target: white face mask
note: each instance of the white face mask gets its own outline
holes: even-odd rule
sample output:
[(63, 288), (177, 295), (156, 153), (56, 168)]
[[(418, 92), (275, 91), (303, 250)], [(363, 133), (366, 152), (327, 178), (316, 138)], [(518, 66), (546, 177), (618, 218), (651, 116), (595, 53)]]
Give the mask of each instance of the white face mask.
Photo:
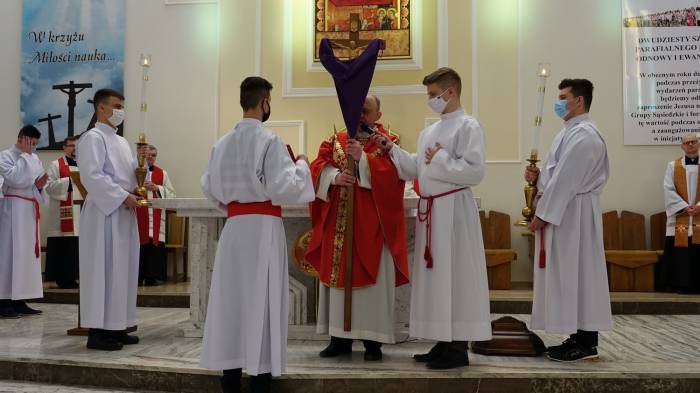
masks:
[(125, 118), (125, 110), (123, 109), (118, 109), (114, 108), (112, 116), (111, 116), (107, 119), (114, 128), (120, 127), (118, 126), (121, 125)]
[(445, 90), (439, 95), (435, 97), (428, 99), (427, 103), (430, 108), (435, 112), (439, 114), (442, 114), (447, 106), (449, 101), (445, 101), (442, 97), (448, 90)]

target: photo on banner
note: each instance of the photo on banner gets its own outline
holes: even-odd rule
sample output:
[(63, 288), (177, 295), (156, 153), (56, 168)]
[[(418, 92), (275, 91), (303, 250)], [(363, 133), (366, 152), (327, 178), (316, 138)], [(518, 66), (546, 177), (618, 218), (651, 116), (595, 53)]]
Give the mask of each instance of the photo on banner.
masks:
[[(59, 150), (66, 136), (76, 136), (93, 127), (95, 121), (92, 98), (98, 89), (107, 88), (124, 91), (125, 0), (23, 0), (22, 29), (21, 84), (20, 111), (22, 124), (34, 124), (43, 133), (37, 147), (41, 150)], [(118, 132), (123, 135), (123, 127)]]
[(700, 131), (700, 0), (622, 0), (624, 118), (624, 145), (677, 145), (685, 134)]

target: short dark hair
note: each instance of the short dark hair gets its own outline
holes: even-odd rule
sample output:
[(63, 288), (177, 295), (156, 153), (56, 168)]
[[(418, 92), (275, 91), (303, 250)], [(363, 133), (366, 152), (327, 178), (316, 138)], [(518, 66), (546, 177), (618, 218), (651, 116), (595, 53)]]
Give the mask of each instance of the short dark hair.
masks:
[(369, 97), (373, 97), (374, 101), (375, 100), (377, 108), (377, 112), (380, 112), (381, 108), (381, 102), (379, 98), (376, 95), (372, 94), (371, 94), (367, 96)]
[(240, 86), (240, 105), (244, 111), (251, 109), (258, 105), (263, 98), (269, 98), (270, 92), (273, 88), (272, 84), (265, 79), (257, 76), (251, 76), (253, 77), (248, 77), (243, 80)]
[(39, 139), (41, 136), (41, 132), (34, 126), (29, 124), (24, 126), (19, 130), (18, 137), (22, 137), (24, 136), (26, 137)]
[(584, 104), (587, 112), (589, 111), (592, 103), (594, 86), (593, 86), (592, 82), (586, 79), (563, 79), (558, 86), (559, 90), (570, 88), (573, 96), (576, 97), (583, 96), (584, 100)]
[(77, 137), (75, 136), (68, 136), (63, 140), (63, 144), (65, 144), (67, 142), (73, 142), (77, 141)]
[(104, 103), (111, 97), (116, 97), (123, 101), (125, 99), (122, 93), (118, 91), (111, 89), (105, 88), (97, 91), (94, 96), (93, 100), (93, 104), (95, 111), (99, 103)]
[(424, 77), (422, 84), (425, 86), (432, 84), (438, 84), (441, 88), (446, 89), (450, 87), (454, 87), (458, 95), (461, 95), (461, 79), (458, 73), (452, 69), (448, 67), (443, 67), (438, 69), (430, 74)]

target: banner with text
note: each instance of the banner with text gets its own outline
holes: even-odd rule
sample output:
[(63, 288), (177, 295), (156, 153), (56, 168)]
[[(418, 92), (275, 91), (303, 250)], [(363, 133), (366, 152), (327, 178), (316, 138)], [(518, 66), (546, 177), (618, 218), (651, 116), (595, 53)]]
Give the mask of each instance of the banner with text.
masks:
[(33, 124), (43, 133), (38, 148), (50, 150), (60, 149), (62, 141), (68, 136), (76, 136), (88, 129), (95, 123), (94, 112), (91, 100), (97, 90), (108, 87), (123, 92), (124, 82), (123, 64), (124, 60), (125, 0), (23, 0), (22, 36), (21, 95), (20, 104), (22, 124)]
[(624, 145), (655, 145), (678, 144), (683, 135), (692, 132), (700, 132), (700, 0), (622, 0), (623, 32)]

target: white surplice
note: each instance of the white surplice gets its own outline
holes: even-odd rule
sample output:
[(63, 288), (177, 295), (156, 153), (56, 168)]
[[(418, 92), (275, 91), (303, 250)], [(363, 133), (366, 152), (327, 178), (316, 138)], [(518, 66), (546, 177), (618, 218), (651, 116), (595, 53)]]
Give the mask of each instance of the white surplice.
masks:
[[(675, 160), (668, 163), (664, 179), (664, 186), (665, 208), (667, 217), (666, 226), (666, 236), (675, 236), (676, 215), (684, 209), (689, 206), (689, 202), (691, 203), (695, 201), (698, 181), (698, 165), (685, 165), (685, 156), (680, 160), (686, 173), (686, 179), (688, 198), (687, 202), (681, 198), (676, 189), (674, 181)], [(694, 217), (690, 216), (689, 221), (688, 237), (693, 235), (693, 223)]]
[[(434, 263), (432, 268), (427, 268), (424, 253), (426, 242), (426, 223), (416, 219), (415, 251), (411, 282), (410, 336), (443, 341), (481, 341), (491, 339), (490, 308), (484, 248), (478, 209), (472, 195), (471, 187), (478, 185), (484, 177), (484, 134), (479, 122), (460, 109), (443, 115), (440, 120), (422, 131), (418, 139), (417, 154), (409, 154), (395, 145), (390, 153), (401, 178), (408, 181), (418, 177), (420, 192), (423, 196), (436, 195), (461, 188), (465, 190), (436, 199), (432, 207), (432, 254)], [(425, 150), (434, 147), (438, 143), (443, 147), (432, 159), (431, 164), (425, 164)], [(421, 204), (422, 211), (427, 208), (424, 200)]]
[(558, 334), (572, 334), (578, 330), (591, 331), (603, 331), (613, 329), (603, 241), (602, 213), (599, 202), (599, 197), (608, 179), (609, 167), (605, 141), (588, 114), (583, 114), (567, 121), (564, 127), (555, 138), (538, 179), (538, 185), (541, 195), (536, 208), (536, 216), (549, 223), (545, 229), (546, 268), (539, 268), (540, 230), (535, 235), (534, 294), (530, 328)]
[[(63, 178), (60, 177), (59, 160), (63, 160), (68, 165), (65, 157), (61, 157), (56, 160), (52, 161), (47, 171), (49, 178), (45, 190), (50, 199), (49, 203), (47, 237), (75, 236), (79, 235), (80, 205), (74, 204), (72, 208), (73, 218), (73, 227), (74, 229), (72, 234), (65, 234), (61, 231), (60, 222), (60, 201), (67, 201), (69, 185), (72, 181), (69, 177)], [(84, 199), (77, 186), (72, 185), (72, 197), (73, 201), (79, 201)], [(78, 167), (74, 166), (69, 166), (71, 172), (79, 172)]]
[(83, 327), (119, 330), (135, 325), (135, 316), (139, 259), (139, 241), (135, 211), (122, 204), (136, 186), (135, 170), (137, 162), (126, 139), (116, 134), (116, 130), (105, 124), (97, 123), (95, 127), (82, 135), (77, 145), (77, 159), (82, 181), (87, 193), (80, 221), (79, 261), (81, 321)]
[[(344, 288), (330, 288), (319, 282), (319, 294), (317, 324), (317, 333), (343, 338), (352, 339), (370, 340), (390, 344), (395, 343), (394, 324), (395, 284), (395, 270), (393, 257), (385, 242), (381, 252), (379, 269), (375, 284), (364, 288), (352, 288), (352, 326), (349, 332), (344, 331)], [(339, 169), (331, 166), (326, 166), (321, 173), (318, 183), (317, 197), (324, 201), (328, 201), (328, 192), (336, 176), (340, 173)], [(364, 151), (358, 165), (358, 186), (371, 190), (371, 173)]]
[(41, 162), (36, 154), (28, 154), (22, 152), (14, 146), (0, 153), (0, 179), (4, 178), (4, 183), (1, 187), (4, 198), (0, 199), (0, 299), (12, 299), (16, 300), (42, 298), (43, 294), (40, 257), (36, 256), (35, 250), (37, 229), (35, 206), (33, 202), (11, 196), (14, 195), (34, 199), (40, 204), (45, 204), (45, 193), (34, 185), (36, 180), (45, 173)]
[[(251, 375), (270, 373), (276, 377), (286, 370), (286, 348), (288, 325), (288, 263), (285, 233), (281, 218), (267, 215), (250, 214), (237, 216), (228, 219), (221, 233), (217, 248), (208, 303), (200, 365), (205, 368), (217, 370), (243, 368)], [(213, 148), (209, 164), (201, 180), (202, 190), (207, 197), (225, 211), (227, 204), (234, 201), (244, 203), (270, 201), (275, 205), (308, 203), (314, 199), (314, 190), (308, 164), (303, 161), (293, 162), (283, 141), (258, 120), (247, 118), (239, 122), (234, 129), (221, 138)]]

